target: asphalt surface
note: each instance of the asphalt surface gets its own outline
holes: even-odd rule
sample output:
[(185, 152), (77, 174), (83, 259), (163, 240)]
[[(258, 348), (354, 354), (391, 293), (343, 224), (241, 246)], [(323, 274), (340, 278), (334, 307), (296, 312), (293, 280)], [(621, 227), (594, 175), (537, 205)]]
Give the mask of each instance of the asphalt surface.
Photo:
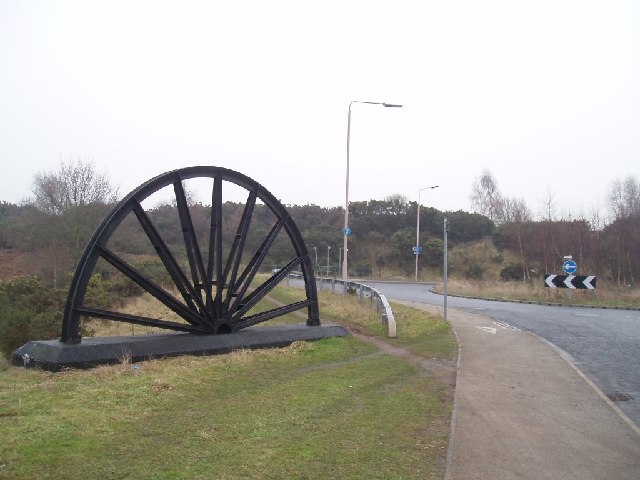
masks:
[[(528, 479), (560, 479), (577, 480), (640, 479), (640, 428), (620, 406), (633, 403), (636, 398), (625, 402), (614, 402), (605, 394), (617, 390), (637, 392), (640, 315), (636, 312), (606, 311), (482, 301), (449, 297), (447, 316), (457, 336), (460, 350), (450, 443), (448, 453), (446, 480), (488, 479), (495, 480)], [(426, 284), (409, 284), (366, 282), (390, 298), (432, 312), (443, 313), (443, 296), (428, 293)], [(633, 414), (637, 412), (635, 407), (626, 410)]]
[[(615, 404), (640, 428), (640, 311), (635, 311), (524, 304), (452, 297), (448, 296), (449, 307), (483, 315), (497, 321), (533, 333), (557, 347), (563, 355), (606, 395), (615, 400)], [(428, 291), (432, 286), (428, 284), (365, 282), (385, 294), (388, 298), (418, 302), (443, 307), (443, 296)]]
[[(446, 479), (451, 480), (483, 479), (500, 480), (523, 479), (628, 480), (640, 477), (640, 433), (579, 372), (549, 344), (528, 332), (484, 316), (453, 309), (448, 312), (448, 318), (458, 336), (460, 351), (453, 420), (453, 432), (450, 442)], [(440, 308), (425, 303), (407, 302), (419, 308), (434, 311)]]

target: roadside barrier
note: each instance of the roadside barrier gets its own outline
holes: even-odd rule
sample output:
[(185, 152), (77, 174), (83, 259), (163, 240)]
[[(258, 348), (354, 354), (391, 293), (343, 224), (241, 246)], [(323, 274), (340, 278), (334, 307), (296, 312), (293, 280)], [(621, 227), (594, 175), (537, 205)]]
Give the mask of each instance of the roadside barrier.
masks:
[[(370, 302), (371, 307), (375, 307), (380, 316), (382, 323), (387, 326), (388, 334), (389, 338), (397, 338), (395, 319), (392, 310), (386, 297), (380, 292), (374, 288), (358, 281), (344, 281), (340, 279), (321, 277), (316, 277), (316, 283), (319, 290), (331, 289), (332, 293), (337, 293), (348, 294), (352, 292), (358, 295), (361, 302), (368, 298)], [(291, 274), (292, 277), (297, 277), (297, 274)]]

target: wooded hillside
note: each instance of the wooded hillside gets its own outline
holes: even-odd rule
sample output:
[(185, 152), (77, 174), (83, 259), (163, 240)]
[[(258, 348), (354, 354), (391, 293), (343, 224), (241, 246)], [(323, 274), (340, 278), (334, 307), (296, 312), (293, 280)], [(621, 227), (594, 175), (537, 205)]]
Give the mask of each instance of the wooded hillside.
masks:
[[(490, 238), (498, 251), (509, 255), (499, 255), (491, 261), (502, 264), (504, 279), (527, 279), (558, 271), (563, 255), (573, 255), (582, 272), (607, 278), (618, 284), (633, 284), (640, 273), (640, 253), (637, 248), (637, 239), (640, 235), (640, 214), (617, 219), (600, 230), (594, 230), (586, 220), (504, 222), (498, 225), (484, 215), (464, 212), (442, 212), (436, 209), (423, 207), (420, 211), (420, 243), (424, 250), (420, 258), (421, 268), (436, 274), (440, 273), (443, 257), (443, 222), (446, 215), (449, 223), (449, 247), (453, 252), (458, 247)], [(0, 248), (2, 252), (2, 266), (0, 273), (4, 278), (18, 274), (39, 276), (48, 284), (60, 287), (67, 283), (81, 251), (96, 227), (112, 206), (100, 203), (74, 207), (62, 213), (43, 212), (31, 204), (18, 206), (4, 202), (0, 204)], [(415, 244), (417, 204), (398, 196), (387, 199), (353, 203), (351, 207), (351, 235), (349, 241), (350, 276), (369, 277), (412, 276), (415, 264), (412, 248)], [(322, 273), (326, 273), (328, 260), (330, 274), (337, 273), (342, 244), (343, 208), (323, 208), (315, 205), (293, 206), (287, 207), (305, 239), (314, 264)], [(154, 255), (153, 248), (142, 231), (132, 222), (124, 222), (113, 240), (122, 254), (147, 260)], [(176, 224), (176, 206), (162, 205), (149, 210), (148, 214), (172, 250), (184, 250), (182, 232)], [(257, 205), (251, 228), (257, 234), (248, 238), (247, 250), (258, 248), (255, 244), (271, 226), (269, 213), (264, 205)], [(225, 222), (225, 241), (229, 246), (245, 204), (226, 202), (223, 207)], [(210, 221), (210, 207), (198, 203), (189, 206), (194, 226), (199, 235), (206, 236)], [(264, 267), (278, 268), (287, 257), (286, 242), (276, 242)], [(483, 277), (487, 266), (475, 262), (451, 273), (458, 276)], [(504, 264), (506, 258), (518, 259), (510, 265)]]
[[(595, 213), (590, 221), (572, 216), (556, 217), (550, 196), (543, 220), (534, 220), (524, 200), (502, 196), (490, 171), (485, 171), (475, 184), (471, 196), (475, 212), (443, 212), (433, 208), (420, 208), (420, 271), (432, 276), (440, 274), (443, 263), (443, 218), (448, 217), (450, 252), (474, 250), (469, 245), (482, 245), (485, 255), (460, 254), (450, 274), (480, 279), (489, 274), (504, 280), (528, 280), (549, 273), (559, 273), (564, 255), (572, 255), (582, 274), (596, 275), (619, 285), (634, 285), (640, 273), (640, 252), (636, 246), (640, 235), (640, 183), (633, 177), (613, 182), (610, 194), (611, 218), (607, 224)], [(91, 164), (80, 160), (62, 164), (57, 172), (36, 174), (33, 189), (34, 197), (22, 205), (0, 202), (0, 279), (18, 275), (35, 275), (50, 286), (59, 287), (67, 285), (76, 263), (95, 229), (116, 204), (118, 195), (104, 174), (97, 174)], [(411, 248), (415, 246), (418, 205), (397, 194), (385, 199), (350, 203), (349, 277), (412, 278), (415, 266), (415, 257)], [(314, 205), (288, 205), (288, 211), (300, 230), (318, 273), (336, 275), (342, 257), (344, 210), (340, 207), (327, 208)], [(164, 267), (157, 257), (153, 246), (133, 214), (118, 226), (110, 247), (155, 277), (162, 277)], [(176, 203), (165, 199), (145, 204), (144, 211), (172, 253), (185, 256), (185, 241)], [(252, 212), (245, 249), (254, 252), (274, 225), (274, 216), (268, 207), (258, 202)], [(194, 200), (187, 185), (183, 185), (190, 218), (204, 252), (212, 225), (210, 206)], [(226, 201), (222, 203), (223, 250), (229, 251), (246, 208), (246, 203)], [(280, 268), (291, 256), (291, 243), (279, 235), (262, 264), (265, 269)]]

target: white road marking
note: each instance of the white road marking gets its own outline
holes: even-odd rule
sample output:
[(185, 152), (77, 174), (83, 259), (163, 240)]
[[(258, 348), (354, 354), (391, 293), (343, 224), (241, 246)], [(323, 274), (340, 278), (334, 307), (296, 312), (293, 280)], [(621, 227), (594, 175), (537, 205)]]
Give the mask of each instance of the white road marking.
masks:
[(495, 335), (497, 330), (495, 329), (497, 328), (476, 326), (476, 328), (477, 328), (488, 333)]
[(496, 325), (497, 325), (503, 329), (507, 330), (516, 331), (521, 331), (519, 328), (512, 326), (508, 324), (496, 321), (491, 322)]
[(583, 317), (598, 317), (601, 315), (593, 314), (574, 314), (574, 316)]

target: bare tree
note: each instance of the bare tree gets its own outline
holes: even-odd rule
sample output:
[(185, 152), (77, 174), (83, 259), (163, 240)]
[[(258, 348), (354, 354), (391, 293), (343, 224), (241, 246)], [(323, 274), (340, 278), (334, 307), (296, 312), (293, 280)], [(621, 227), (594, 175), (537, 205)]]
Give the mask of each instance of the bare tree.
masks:
[(472, 207), (475, 211), (488, 217), (496, 223), (501, 223), (504, 219), (504, 214), (503, 209), (504, 205), (504, 201), (498, 189), (497, 182), (489, 170), (484, 170), (480, 177), (475, 180), (472, 189), (471, 202), (472, 200)]
[(612, 183), (609, 197), (611, 209), (615, 219), (627, 218), (631, 216), (640, 214), (640, 182), (633, 176), (629, 176), (623, 180), (617, 179)]
[(518, 242), (518, 247), (520, 255), (523, 274), (523, 280), (526, 281), (530, 279), (529, 270), (529, 264), (527, 244), (527, 225), (532, 221), (532, 215), (524, 199), (520, 198), (505, 198), (502, 202), (502, 219), (505, 223), (508, 222), (514, 225)]
[(35, 221), (30, 232), (30, 238), (23, 241), (33, 243), (34, 253), (41, 258), (41, 269), (50, 271), (52, 284), (57, 287), (59, 271), (68, 269), (79, 256), (84, 245), (106, 213), (108, 206), (117, 199), (117, 189), (111, 185), (106, 175), (97, 172), (92, 163), (78, 159), (74, 161), (63, 162), (56, 171), (35, 174), (32, 191), (34, 195), (31, 203), (35, 208)]
[(506, 198), (502, 200), (502, 220), (506, 222), (519, 223), (528, 222), (532, 220), (532, 215), (524, 199), (512, 197), (513, 198)]
[(619, 284), (635, 284), (636, 274), (639, 270), (640, 258), (637, 253), (637, 239), (640, 232), (640, 184), (634, 176), (629, 176), (623, 180), (617, 179), (612, 183), (609, 197), (613, 220), (608, 229), (612, 237), (614, 247), (610, 250), (614, 252), (615, 259), (613, 270)]
[(556, 215), (556, 208), (555, 195), (549, 189), (546, 196), (541, 203), (541, 210), (540, 214), (542, 219), (550, 222), (555, 219)]
[(98, 173), (92, 163), (78, 158), (76, 161), (62, 162), (57, 172), (39, 173), (35, 175), (33, 189), (36, 207), (43, 212), (56, 215), (68, 212), (71, 208), (99, 203), (106, 204), (114, 202), (117, 198), (117, 189), (112, 186), (105, 173)]

